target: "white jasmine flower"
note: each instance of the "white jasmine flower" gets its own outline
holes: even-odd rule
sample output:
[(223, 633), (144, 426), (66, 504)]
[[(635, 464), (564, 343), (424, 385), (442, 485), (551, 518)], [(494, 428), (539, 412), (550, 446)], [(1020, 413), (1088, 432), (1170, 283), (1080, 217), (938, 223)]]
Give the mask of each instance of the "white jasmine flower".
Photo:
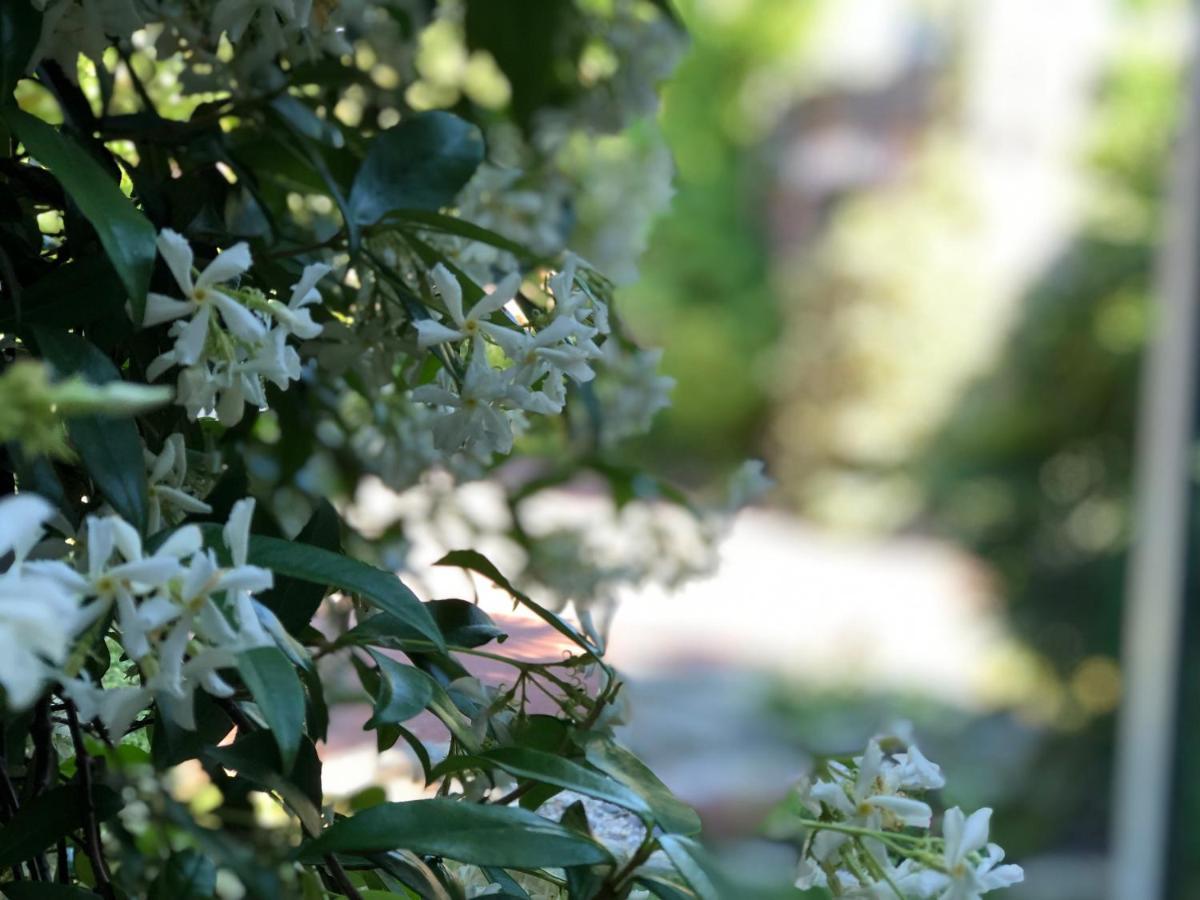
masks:
[(85, 677), (75, 679), (64, 679), (62, 683), (63, 691), (75, 705), (80, 719), (86, 723), (98, 718), (104, 726), (110, 739), (116, 741), (124, 734), (140, 712), (147, 708), (153, 694), (147, 689), (136, 686), (99, 687)]
[(54, 506), (36, 494), (25, 493), (0, 499), (0, 557), (12, 552), (13, 560), (7, 571), (0, 573), (0, 684), (4, 689), (9, 710), (24, 709), (34, 702), (53, 673), (53, 665), (61, 664), (67, 657), (74, 635), (73, 627), (78, 613), (79, 597), (64, 585), (59, 575), (70, 568), (58, 562), (27, 564), (25, 558), (43, 538), (45, 523), (55, 515)]
[(321, 262), (305, 266), (299, 281), (292, 288), (292, 294), (287, 306), (276, 300), (269, 301), (269, 308), (272, 314), (288, 332), (303, 340), (310, 340), (320, 335), (324, 327), (312, 320), (308, 306), (320, 303), (322, 299), (315, 286), (318, 281), (331, 271), (331, 267)]
[(159, 454), (154, 456), (148, 449), (144, 451), (148, 472), (148, 512), (147, 533), (154, 534), (165, 525), (177, 521), (187, 515), (208, 513), (212, 511), (211, 506), (188, 493), (183, 487), (187, 472), (186, 448), (182, 434), (174, 433), (167, 437)]
[(482, 298), (464, 315), (463, 311), (461, 286), (457, 280), (440, 262), (430, 273), (454, 326), (450, 327), (432, 319), (417, 320), (413, 323), (418, 333), (418, 345), (423, 348), (446, 342), (471, 339), (477, 354), (482, 352), (482, 341), (484, 333), (494, 338), (510, 330), (487, 321), (487, 317), (503, 307), (515, 297), (520, 284), (520, 276), (515, 273), (505, 278), (493, 291)]
[[(949, 883), (939, 896), (939, 900), (978, 900), (984, 893), (1008, 887), (1023, 881), (1024, 875), (1022, 868), (1012, 864), (998, 865), (1004, 858), (1003, 850), (994, 843), (988, 843), (991, 808), (983, 808), (966, 817), (960, 808), (954, 807), (946, 812), (943, 822), (944, 848), (944, 864), (949, 873)], [(977, 861), (971, 857), (981, 851)]]
[(477, 353), (472, 356), (458, 393), (434, 384), (420, 386), (412, 391), (412, 398), (416, 401), (442, 407), (450, 410), (432, 423), (437, 447), (448, 454), (462, 449), (485, 455), (497, 452), (505, 454), (511, 451), (513, 443), (512, 427), (499, 403), (509, 395), (510, 382), (506, 376), (488, 365), (483, 354)]
[(945, 779), (939, 766), (926, 758), (914, 743), (904, 752), (895, 754), (896, 767), (893, 771), (893, 777), (904, 790), (937, 790), (945, 787)]
[(165, 228), (158, 237), (157, 246), (184, 297), (183, 301), (153, 292), (148, 294), (143, 325), (147, 327), (191, 315), (187, 323), (173, 325), (172, 334), (177, 338), (171, 362), (182, 365), (192, 365), (201, 357), (208, 334), (214, 306), (226, 328), (242, 340), (254, 342), (265, 334), (266, 328), (262, 320), (243, 304), (220, 289), (221, 284), (233, 280), (248, 270), (253, 263), (246, 243), (238, 243), (222, 252), (193, 281), (192, 270), (195, 255), (184, 236)]

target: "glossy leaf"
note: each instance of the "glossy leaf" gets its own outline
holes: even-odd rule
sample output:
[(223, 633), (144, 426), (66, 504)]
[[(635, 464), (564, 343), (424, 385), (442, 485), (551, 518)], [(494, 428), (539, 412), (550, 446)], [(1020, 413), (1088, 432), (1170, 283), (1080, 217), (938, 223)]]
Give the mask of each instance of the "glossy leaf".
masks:
[(7, 101), (19, 79), (23, 76), (31, 55), (40, 38), (42, 21), (42, 13), (26, 2), (0, 2), (0, 105)]
[(366, 157), (354, 181), (349, 200), (350, 212), (357, 223), (364, 225), (375, 224), (392, 210), (436, 210), (451, 203), (483, 160), (484, 148), (482, 136), (476, 127), (445, 111), (432, 111), (414, 115), (397, 125), (378, 134), (370, 143)]
[(296, 669), (283, 652), (273, 645), (244, 651), (238, 658), (238, 667), (243, 679), (267, 722), (279, 750), (284, 772), (290, 771), (294, 765), (303, 732), (305, 717), (305, 697)]
[(558, 615), (538, 604), (525, 594), (515, 588), (490, 560), (476, 550), (456, 550), (448, 553), (436, 562), (435, 565), (456, 567), (471, 570), (485, 576), (521, 604), (528, 608), (559, 632), (590, 653), (597, 652), (587, 639)]
[(659, 840), (660, 847), (698, 898), (702, 900), (721, 900), (723, 895), (719, 889), (718, 880), (712, 871), (702, 848), (693, 839), (678, 835), (663, 835)]
[[(23, 861), (44, 850), (59, 839), (81, 829), (85, 820), (85, 807), (81, 789), (76, 783), (54, 788), (24, 804), (0, 831), (0, 868), (7, 868)], [(120, 807), (120, 801), (116, 793), (102, 784), (92, 787), (97, 819), (104, 820), (115, 814)]]
[(128, 292), (136, 321), (140, 321), (156, 255), (156, 233), (153, 226), (122, 191), (100, 164), (70, 137), (39, 119), (18, 109), (8, 108), (0, 114), (31, 155), (51, 171), (95, 229), (103, 247)]
[[(68, 433), (86, 470), (100, 492), (117, 513), (140, 530), (145, 528), (148, 490), (141, 443), (136, 426), (131, 418), (92, 416), (78, 416), (68, 421)], [(39, 349), (61, 376), (79, 374), (92, 383), (101, 384), (119, 379), (119, 372), (106, 355), (81, 336), (36, 326), (34, 331)]]
[(275, 573), (333, 587), (357, 595), (378, 609), (391, 614), (412, 627), (438, 647), (444, 649), (444, 641), (431, 615), (413, 593), (395, 575), (342, 555), (300, 542), (255, 535), (250, 538), (249, 563), (272, 569)]
[(184, 849), (173, 854), (167, 862), (151, 887), (149, 900), (200, 900), (214, 896), (216, 885), (216, 868), (212, 861), (193, 849)]
[(647, 804), (656, 823), (666, 832), (687, 835), (697, 835), (701, 829), (701, 822), (697, 813), (673, 795), (669, 788), (642, 762), (634, 754), (607, 737), (596, 737), (589, 741), (586, 748), (586, 755), (588, 762), (637, 793)]
[(610, 854), (601, 845), (536, 814), (518, 808), (489, 806), (440, 798), (380, 805), (333, 824), (318, 838), (301, 846), (301, 859), (317, 859), (329, 852), (360, 854), (404, 848), (423, 855), (440, 856), (477, 865), (524, 868), (577, 865), (611, 862)]
[(501, 747), (478, 755), (480, 759), (492, 764), (516, 777), (530, 779), (567, 789), (629, 809), (641, 815), (649, 815), (650, 809), (641, 797), (614, 779), (555, 754), (523, 747)]
[[(307, 626), (326, 595), (326, 585), (288, 576), (277, 576), (275, 586), (260, 596), (260, 601), (275, 613), (289, 633), (295, 634)], [(333, 553), (341, 553), (341, 520), (333, 506), (326, 500), (321, 499), (309, 520), (296, 538), (299, 543), (315, 546)]]
[(412, 666), (405, 665), (381, 653), (369, 650), (371, 656), (377, 664), (380, 676), (380, 687), (375, 699), (374, 713), (363, 729), (373, 729), (385, 724), (395, 725), (407, 721), (425, 710), (433, 698), (434, 690), (431, 678)]
[[(5, 882), (0, 890), (8, 900), (99, 900), (100, 895), (81, 887), (65, 884), (23, 881), (24, 882)], [(187, 895), (173, 897), (172, 900), (188, 900)]]

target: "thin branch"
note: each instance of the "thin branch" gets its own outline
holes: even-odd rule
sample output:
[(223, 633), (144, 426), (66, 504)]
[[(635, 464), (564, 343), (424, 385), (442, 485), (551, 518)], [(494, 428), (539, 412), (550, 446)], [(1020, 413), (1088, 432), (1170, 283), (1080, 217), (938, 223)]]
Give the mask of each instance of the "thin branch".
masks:
[(334, 854), (330, 853), (324, 856), (324, 860), (334, 881), (343, 894), (351, 900), (363, 900), (362, 896), (350, 881), (346, 872)]
[(96, 882), (96, 891), (107, 900), (115, 900), (115, 896), (106, 862), (104, 858), (93, 793), (92, 772), (92, 760), (86, 749), (74, 704), (67, 700), (66, 707), (71, 735), (76, 754), (77, 775), (83, 791), (85, 822), (85, 847)]

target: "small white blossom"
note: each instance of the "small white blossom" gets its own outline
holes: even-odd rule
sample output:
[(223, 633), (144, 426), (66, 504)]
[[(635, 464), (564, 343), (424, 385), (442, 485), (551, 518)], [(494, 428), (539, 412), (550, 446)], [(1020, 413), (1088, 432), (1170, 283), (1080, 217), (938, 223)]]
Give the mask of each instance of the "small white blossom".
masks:
[(454, 328), (429, 318), (413, 322), (418, 334), (418, 343), (422, 348), (453, 341), (470, 340), (477, 354), (482, 352), (482, 343), (484, 334), (494, 337), (510, 330), (488, 321), (487, 317), (502, 308), (514, 298), (520, 285), (520, 275), (513, 274), (504, 279), (491, 293), (485, 295), (464, 315), (461, 284), (443, 265), (437, 264), (430, 273)]
[(27, 563), (25, 558), (44, 537), (44, 526), (54, 515), (54, 506), (35, 494), (24, 493), (0, 499), (0, 558), (11, 552), (13, 559), (7, 570), (0, 574), (0, 685), (4, 688), (7, 707), (13, 711), (26, 708), (36, 701), (46, 683), (53, 675), (55, 666), (65, 661), (73, 639), (79, 599), (61, 580), (61, 573), (70, 569), (59, 562)]
[(188, 493), (184, 487), (187, 471), (186, 448), (182, 434), (174, 433), (167, 437), (159, 454), (154, 455), (147, 448), (144, 452), (148, 473), (148, 512), (147, 533), (154, 534), (165, 525), (176, 522), (189, 514), (211, 513), (211, 506)]
[(944, 848), (944, 860), (949, 882), (938, 896), (939, 900), (978, 900), (984, 893), (1009, 887), (1024, 880), (1022, 868), (1013, 864), (999, 865), (1005, 856), (1003, 850), (995, 844), (988, 842), (991, 808), (983, 808), (966, 817), (958, 806), (946, 811), (943, 822)]

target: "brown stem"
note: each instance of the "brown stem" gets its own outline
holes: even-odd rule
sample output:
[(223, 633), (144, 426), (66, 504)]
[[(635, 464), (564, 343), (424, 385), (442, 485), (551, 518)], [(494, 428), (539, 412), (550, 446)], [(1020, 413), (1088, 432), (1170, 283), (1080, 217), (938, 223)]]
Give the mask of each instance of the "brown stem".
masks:
[(115, 896), (106, 862), (103, 853), (93, 793), (92, 770), (92, 760), (86, 749), (74, 704), (67, 700), (66, 705), (70, 731), (76, 754), (76, 767), (80, 785), (83, 791), (85, 822), (85, 847), (96, 882), (96, 890), (106, 900), (115, 900)]
[(334, 881), (343, 894), (351, 900), (363, 900), (362, 896), (353, 885), (344, 869), (333, 853), (324, 855), (324, 860)]

